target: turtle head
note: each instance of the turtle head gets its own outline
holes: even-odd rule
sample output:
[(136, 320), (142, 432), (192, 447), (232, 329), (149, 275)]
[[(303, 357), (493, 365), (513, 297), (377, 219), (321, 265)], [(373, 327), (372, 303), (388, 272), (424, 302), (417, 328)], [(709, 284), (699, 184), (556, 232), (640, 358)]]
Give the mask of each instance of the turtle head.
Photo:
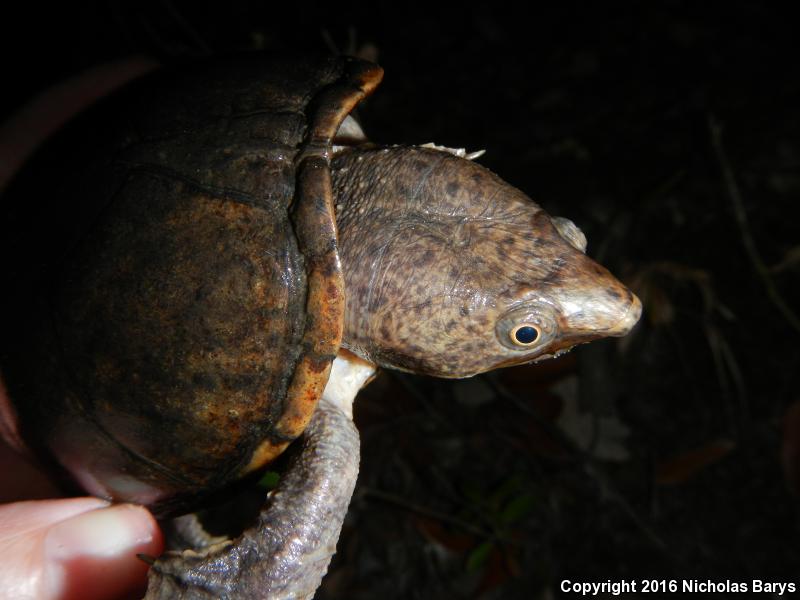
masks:
[(346, 151), (334, 158), (332, 172), (347, 300), (344, 345), (363, 357), (385, 367), (444, 377), (465, 377), (500, 367), (524, 363), (554, 356), (576, 345), (607, 336), (623, 336), (631, 330), (641, 314), (640, 300), (603, 267), (585, 255), (586, 237), (567, 219), (549, 217), (536, 203), (480, 165), (446, 152), (412, 147)]

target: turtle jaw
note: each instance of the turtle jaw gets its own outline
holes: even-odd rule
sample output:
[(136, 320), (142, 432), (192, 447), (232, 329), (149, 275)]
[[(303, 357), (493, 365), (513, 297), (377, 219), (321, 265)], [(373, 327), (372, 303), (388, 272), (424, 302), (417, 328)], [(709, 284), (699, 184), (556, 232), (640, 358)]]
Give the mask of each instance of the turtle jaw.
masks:
[(642, 315), (642, 304), (638, 297), (603, 267), (581, 253), (570, 253), (561, 272), (552, 278), (551, 287), (544, 293), (538, 294), (529, 302), (541, 313), (546, 306), (554, 322), (554, 329), (550, 339), (537, 348), (504, 358), (484, 370), (507, 367), (530, 363), (535, 363), (560, 356), (578, 345), (608, 337), (623, 337), (632, 331)]
[(571, 248), (561, 256), (560, 266), (547, 276), (547, 286), (542, 296), (553, 305), (558, 321), (558, 334), (548, 351), (557, 350), (604, 337), (622, 337), (631, 332), (641, 316), (642, 304), (638, 297), (605, 268), (579, 250)]
[(565, 302), (561, 304), (563, 308), (561, 313), (559, 338), (555, 346), (562, 348), (586, 341), (607, 337), (622, 337), (630, 333), (641, 317), (642, 305), (637, 296), (615, 281), (616, 286), (586, 294), (582, 300)]
[[(581, 344), (608, 337), (623, 337), (629, 334), (638, 322), (642, 313), (642, 303), (636, 295), (626, 290), (630, 298), (627, 307), (621, 309), (622, 317), (617, 316), (621, 313), (614, 311), (610, 312), (602, 309), (593, 312), (592, 320), (597, 325), (584, 330), (575, 330), (564, 334), (557, 344), (549, 350), (548, 354), (537, 357), (533, 362), (538, 362), (547, 358), (554, 358)], [(610, 323), (604, 327), (603, 323)]]
[(642, 312), (642, 303), (636, 295), (631, 293), (631, 301), (625, 314), (611, 327), (604, 333), (610, 337), (622, 337), (631, 332), (640, 319)]

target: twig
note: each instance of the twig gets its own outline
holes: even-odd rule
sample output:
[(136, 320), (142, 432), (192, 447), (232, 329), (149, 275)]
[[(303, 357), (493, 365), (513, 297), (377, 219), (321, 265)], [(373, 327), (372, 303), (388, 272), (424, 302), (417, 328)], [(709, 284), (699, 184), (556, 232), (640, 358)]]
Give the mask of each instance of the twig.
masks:
[(510, 401), (521, 410), (535, 419), (538, 424), (563, 445), (582, 467), (584, 471), (600, 488), (607, 498), (619, 507), (652, 545), (662, 552), (668, 552), (669, 548), (667, 544), (650, 525), (630, 504), (624, 496), (601, 470), (596, 467), (595, 462), (591, 455), (575, 443), (559, 428), (548, 422), (534, 409), (523, 402), (496, 380), (487, 378), (495, 391), (500, 397)]
[(484, 529), (450, 514), (438, 511), (422, 505), (411, 502), (404, 498), (384, 491), (372, 488), (362, 488), (361, 493), (365, 497), (383, 501), (417, 514), (435, 519), (439, 521), (448, 523), (456, 527), (485, 539), (501, 541), (506, 543), (515, 544), (514, 540), (508, 538), (495, 532)]
[(736, 221), (739, 228), (742, 241), (749, 259), (761, 280), (771, 301), (797, 333), (800, 333), (800, 319), (792, 310), (780, 294), (772, 279), (769, 269), (761, 258), (750, 229), (741, 193), (736, 181), (721, 140), (721, 125), (713, 115), (709, 115), (708, 122), (712, 146), (721, 170), (725, 186), (733, 207)]

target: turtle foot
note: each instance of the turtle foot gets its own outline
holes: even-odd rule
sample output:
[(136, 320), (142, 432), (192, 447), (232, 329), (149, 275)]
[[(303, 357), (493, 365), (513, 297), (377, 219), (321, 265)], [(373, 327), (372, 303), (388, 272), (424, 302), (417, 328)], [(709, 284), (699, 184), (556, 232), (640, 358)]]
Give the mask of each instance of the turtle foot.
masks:
[(287, 470), (261, 509), (255, 524), (231, 541), (197, 535), (191, 516), (178, 527), (194, 548), (177, 552), (168, 552), (156, 560), (150, 570), (146, 600), (181, 599), (185, 600), (230, 599), (243, 600), (261, 598), (279, 599), (312, 598), (330, 563), (356, 482), (359, 459), (359, 437), (351, 419), (326, 399), (322, 399), (306, 431), (291, 447)]

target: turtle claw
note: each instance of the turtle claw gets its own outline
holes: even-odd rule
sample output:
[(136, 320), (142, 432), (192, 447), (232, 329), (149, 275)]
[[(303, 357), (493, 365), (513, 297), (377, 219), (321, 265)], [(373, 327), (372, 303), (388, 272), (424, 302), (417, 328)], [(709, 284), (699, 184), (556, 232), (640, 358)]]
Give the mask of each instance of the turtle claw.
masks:
[(167, 553), (155, 561), (150, 571), (146, 600), (182, 599), (186, 600), (280, 598), (312, 598), (330, 563), (355, 485), (359, 460), (359, 437), (352, 420), (338, 407), (322, 398), (304, 435), (286, 451), (291, 454), (287, 468), (275, 490), (267, 498), (255, 523), (236, 539), (213, 543), (207, 547)]

